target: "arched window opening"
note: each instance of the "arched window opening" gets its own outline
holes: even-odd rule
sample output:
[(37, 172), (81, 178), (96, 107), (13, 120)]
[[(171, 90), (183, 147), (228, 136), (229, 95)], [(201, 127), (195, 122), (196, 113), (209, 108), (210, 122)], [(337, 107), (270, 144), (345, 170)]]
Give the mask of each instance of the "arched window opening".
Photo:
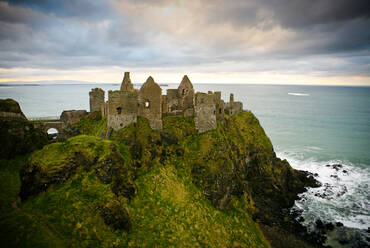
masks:
[(222, 108), (219, 108), (219, 113), (222, 114)]
[(150, 102), (149, 101), (145, 101), (145, 108), (149, 108), (150, 106)]
[(122, 108), (121, 107), (117, 107), (116, 110), (117, 110), (117, 114), (121, 114), (122, 112)]

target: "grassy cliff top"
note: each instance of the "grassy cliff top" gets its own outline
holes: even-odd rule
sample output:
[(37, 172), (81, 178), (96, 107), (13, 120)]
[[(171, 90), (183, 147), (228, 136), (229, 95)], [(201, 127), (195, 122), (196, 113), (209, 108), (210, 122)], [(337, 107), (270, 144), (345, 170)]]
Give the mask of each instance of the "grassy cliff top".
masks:
[[(83, 134), (58, 143), (48, 145), (30, 155), (21, 170), (21, 191), (22, 203), (13, 203), (14, 210), (0, 217), (0, 239), (11, 246), (26, 247), (175, 247), (271, 247), (254, 219), (267, 222), (273, 220), (273, 209), (289, 205), (296, 195), (294, 189), (303, 184), (289, 164), (276, 158), (272, 145), (255, 116), (248, 111), (232, 116), (226, 116), (225, 123), (219, 123), (217, 129), (200, 134), (195, 129), (193, 118), (171, 117), (164, 118), (163, 131), (152, 131), (146, 118), (138, 118), (138, 122), (112, 133), (110, 139), (95, 137), (106, 130), (106, 121), (85, 119), (76, 125)], [(9, 201), (16, 198), (14, 188), (9, 194)], [(7, 201), (8, 211), (11, 204)]]

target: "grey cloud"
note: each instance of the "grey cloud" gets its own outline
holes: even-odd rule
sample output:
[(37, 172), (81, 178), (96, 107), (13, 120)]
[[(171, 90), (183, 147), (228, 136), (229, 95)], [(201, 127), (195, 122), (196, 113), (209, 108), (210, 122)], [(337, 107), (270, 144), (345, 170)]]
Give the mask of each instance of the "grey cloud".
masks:
[(370, 18), (370, 5), (368, 0), (356, 0), (352, 1), (344, 0), (317, 0), (305, 1), (283, 0), (279, 1), (271, 1), (270, 7), (274, 13), (276, 19), (284, 26), (295, 28), (300, 28), (314, 25), (325, 24), (336, 22), (340, 22), (360, 18)]
[(232, 3), (219, 0), (214, 1), (208, 0), (204, 2), (204, 6), (211, 9), (210, 17), (212, 21), (217, 21), (229, 22), (237, 26), (254, 25), (262, 22), (269, 23), (272, 21), (285, 27), (294, 28), (303, 28), (315, 25), (326, 24), (336, 22), (340, 22), (360, 18), (370, 18), (370, 5), (368, 0), (312, 0), (308, 1), (286, 0), (251, 0), (247, 1), (241, 0), (234, 0)]
[[(369, 10), (364, 0), (354, 1), (332, 0), (296, 1), (282, 0), (278, 1), (236, 0), (227, 2), (219, 0), (203, 0), (201, 9), (205, 22), (198, 25), (206, 30), (208, 25), (219, 25), (230, 24), (235, 30), (251, 27), (264, 31), (273, 29), (276, 25), (289, 30), (294, 34), (293, 38), (286, 40), (275, 49), (256, 54), (249, 51), (242, 41), (219, 36), (206, 37), (200, 32), (178, 42), (175, 33), (160, 27), (141, 22), (134, 12), (127, 15), (117, 12), (109, 1), (4, 1), (0, 2), (0, 68), (20, 67), (39, 68), (76, 69), (88, 67), (119, 66), (162, 68), (166, 70), (189, 66), (202, 70), (219, 70), (258, 71), (281, 70), (287, 72), (293, 71), (302, 73), (316, 71), (326, 72), (328, 75), (350, 73), (369, 75), (370, 47), (370, 34), (367, 30), (370, 25)], [(152, 7), (164, 8), (169, 4), (169, 0), (146, 0), (138, 2), (140, 6), (150, 12)], [(313, 61), (328, 56), (347, 61), (337, 66), (326, 62), (317, 63)], [(178, 6), (188, 11), (194, 11), (188, 1), (174, 1)], [(229, 67), (222, 67), (225, 62), (234, 65)], [(311, 64), (297, 63), (306, 59)], [(178, 27), (191, 29), (195, 27)], [(132, 0), (130, 4), (138, 4)]]
[(52, 13), (58, 16), (71, 17), (85, 18), (90, 19), (99, 19), (104, 17), (110, 10), (109, 5), (107, 5), (105, 1), (97, 0), (92, 1), (88, 0), (77, 0), (79, 1), (71, 0), (15, 0), (6, 0), (10, 5), (17, 6), (27, 7), (44, 13)]

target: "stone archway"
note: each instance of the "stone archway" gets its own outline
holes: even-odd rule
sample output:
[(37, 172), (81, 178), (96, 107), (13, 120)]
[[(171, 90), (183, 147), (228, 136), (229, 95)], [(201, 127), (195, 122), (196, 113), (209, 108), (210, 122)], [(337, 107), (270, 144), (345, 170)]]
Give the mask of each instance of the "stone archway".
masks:
[(43, 125), (43, 129), (46, 134), (47, 134), (49, 138), (50, 136), (48, 133), (49, 130), (51, 129), (55, 129), (57, 131), (57, 135), (51, 135), (52, 138), (54, 139), (58, 137), (58, 138), (62, 138), (64, 136), (64, 132), (65, 124), (62, 122), (54, 121), (56, 122), (44, 122)]
[(48, 138), (52, 140), (57, 138), (60, 133), (57, 129), (53, 128), (49, 128), (47, 131)]

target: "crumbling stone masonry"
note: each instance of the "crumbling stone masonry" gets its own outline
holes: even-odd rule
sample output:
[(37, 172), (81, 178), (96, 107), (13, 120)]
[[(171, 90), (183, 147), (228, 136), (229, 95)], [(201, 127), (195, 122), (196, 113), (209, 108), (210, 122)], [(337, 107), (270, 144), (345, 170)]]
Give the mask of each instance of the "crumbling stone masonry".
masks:
[(101, 108), (104, 103), (105, 99), (105, 93), (102, 89), (98, 88), (94, 88), (89, 92), (90, 100), (90, 112), (101, 111)]
[(196, 129), (201, 133), (210, 130), (215, 129), (217, 126), (216, 115), (216, 108), (213, 94), (209, 94), (197, 92), (195, 95), (195, 118), (194, 118)]
[(178, 88), (179, 105), (179, 109), (183, 110), (182, 111), (182, 115), (185, 117), (189, 117), (194, 115), (194, 91), (193, 86), (186, 74), (182, 80)]
[(130, 78), (129, 72), (125, 72), (124, 75), (124, 77), (122, 81), (120, 90), (123, 91), (132, 91), (130, 92), (134, 91), (134, 88)]
[(162, 96), (162, 108), (163, 116), (183, 116), (187, 117), (194, 116), (194, 91), (193, 86), (190, 81), (188, 77), (185, 75), (182, 80), (178, 88), (176, 89), (167, 89), (167, 95)]
[(118, 130), (132, 123), (136, 123), (138, 114), (138, 93), (135, 91), (122, 91), (119, 90), (115, 91), (108, 91), (107, 114), (107, 125), (115, 130)]
[(88, 115), (88, 112), (85, 110), (67, 110), (63, 111), (60, 117), (60, 120), (66, 124), (64, 125), (71, 125), (78, 122), (84, 117)]
[(243, 111), (243, 106), (241, 102), (234, 102), (234, 96), (231, 92), (230, 97), (230, 102), (226, 103), (225, 106), (225, 113), (231, 115), (233, 115), (239, 113)]
[(102, 116), (107, 118), (107, 125), (113, 129), (118, 130), (128, 125), (137, 122), (138, 116), (147, 118), (152, 129), (157, 130), (162, 129), (162, 117), (167, 116), (180, 116), (189, 117), (194, 116), (196, 129), (201, 133), (209, 130), (216, 129), (218, 120), (221, 124), (224, 120), (224, 113), (232, 115), (243, 111), (241, 102), (235, 102), (231, 93), (229, 103), (225, 103), (221, 98), (221, 92), (195, 93), (193, 86), (186, 74), (177, 89), (168, 89), (166, 95), (162, 95), (162, 90), (152, 77), (149, 77), (139, 90), (134, 89), (129, 72), (125, 72), (122, 82), (120, 90), (108, 92), (108, 101), (104, 103), (104, 91), (100, 89), (93, 89), (90, 93), (90, 110), (93, 111), (101, 110)]
[(141, 87), (139, 92), (138, 105), (138, 115), (147, 118), (152, 129), (157, 130), (162, 129), (162, 104), (161, 99), (162, 95), (162, 91), (159, 85), (155, 83), (152, 77), (149, 77), (145, 83)]

